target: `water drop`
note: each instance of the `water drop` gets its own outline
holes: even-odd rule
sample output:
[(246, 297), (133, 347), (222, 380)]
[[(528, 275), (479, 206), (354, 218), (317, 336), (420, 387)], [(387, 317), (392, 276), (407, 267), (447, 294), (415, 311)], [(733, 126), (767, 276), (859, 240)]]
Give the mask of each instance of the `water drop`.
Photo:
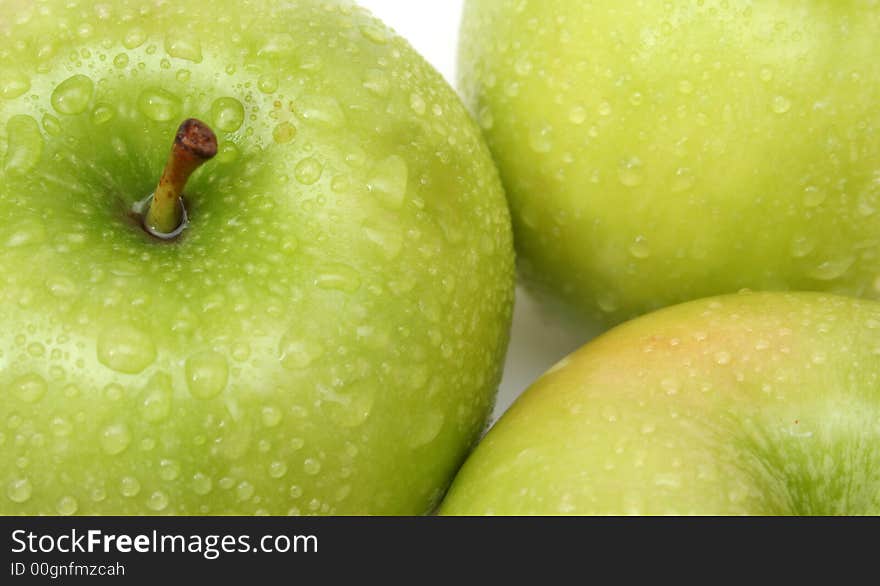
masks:
[(237, 485), (236, 490), (236, 495), (239, 500), (244, 501), (250, 500), (253, 497), (255, 490), (254, 486), (250, 483), (246, 481), (242, 481)]
[(693, 172), (688, 168), (680, 168), (677, 169), (671, 185), (671, 189), (673, 193), (679, 193), (687, 191), (691, 189), (695, 183), (695, 178)]
[(356, 270), (346, 265), (336, 263), (336, 264), (322, 266), (315, 280), (315, 285), (321, 289), (330, 290), (337, 290), (349, 293), (354, 293), (360, 288), (361, 282), (359, 274)]
[(282, 122), (275, 127), (273, 131), (273, 140), (277, 143), (282, 144), (287, 143), (293, 140), (297, 133), (296, 127), (289, 122)]
[(7, 150), (4, 162), (4, 169), (9, 173), (22, 175), (34, 168), (42, 156), (44, 141), (36, 121), (32, 117), (25, 115), (14, 115), (7, 121)]
[(35, 373), (31, 373), (18, 377), (12, 381), (10, 388), (13, 394), (20, 400), (29, 403), (33, 403), (39, 401), (46, 393), (48, 389), (48, 385), (44, 378)]
[(807, 207), (816, 207), (822, 204), (826, 200), (827, 196), (826, 191), (815, 186), (809, 186), (804, 189), (803, 203)]
[(530, 132), (529, 143), (532, 150), (537, 153), (547, 153), (551, 151), (553, 147), (552, 136), (552, 128), (546, 125), (534, 129)]
[(387, 221), (375, 219), (365, 221), (363, 228), (366, 238), (380, 249), (387, 260), (392, 260), (398, 256), (402, 250), (404, 239), (403, 233), (398, 223), (391, 221)]
[(128, 66), (130, 60), (127, 53), (119, 53), (114, 57), (113, 62), (114, 66), (118, 68), (124, 68)]
[(569, 115), (569, 121), (575, 125), (579, 125), (583, 124), (586, 120), (587, 114), (586, 110), (582, 105), (577, 105), (570, 110)]
[(142, 91), (138, 98), (138, 108), (142, 114), (151, 120), (158, 122), (163, 122), (178, 118), (181, 107), (179, 98), (167, 90), (155, 87), (152, 87)]
[(62, 131), (62, 127), (59, 119), (52, 115), (47, 113), (43, 116), (41, 121), (44, 129), (49, 135), (56, 136), (60, 135)]
[(151, 511), (159, 512), (165, 509), (168, 505), (169, 500), (166, 494), (161, 491), (155, 491), (147, 498), (146, 505)]
[(122, 373), (131, 374), (138, 374), (155, 361), (157, 355), (155, 346), (151, 338), (141, 330), (128, 325), (124, 325), (116, 327), (109, 327), (102, 331), (97, 342), (97, 357), (100, 362), (109, 368)]
[(281, 422), (282, 414), (278, 408), (273, 406), (265, 406), (261, 412), (261, 417), (263, 425), (267, 427), (276, 427)]
[(204, 496), (211, 492), (213, 485), (211, 478), (204, 474), (200, 473), (196, 473), (192, 479), (192, 486), (193, 490), (197, 495)]
[(808, 272), (808, 276), (814, 279), (824, 281), (829, 281), (837, 279), (845, 275), (855, 262), (855, 256), (848, 256), (835, 259), (826, 260), (820, 263)]
[(775, 96), (772, 102), (772, 109), (774, 113), (780, 114), (784, 114), (788, 112), (792, 106), (791, 101), (783, 96)]
[(73, 115), (78, 114), (84, 111), (88, 105), (92, 97), (94, 90), (94, 83), (90, 78), (84, 75), (79, 74), (71, 77), (62, 82), (53, 90), (50, 100), (53, 107), (57, 112), (67, 115)]
[(145, 395), (141, 405), (143, 418), (150, 422), (156, 422), (161, 421), (168, 417), (171, 411), (172, 393), (170, 377), (166, 375), (158, 375), (150, 381), (148, 386), (145, 390)]
[(300, 161), (295, 168), (295, 177), (298, 182), (304, 185), (311, 185), (317, 182), (321, 177), (323, 170), (323, 166), (318, 160), (313, 157), (309, 157)]
[(211, 108), (214, 125), (220, 130), (226, 132), (233, 132), (239, 129), (243, 123), (244, 119), (244, 108), (240, 101), (232, 97), (221, 97), (214, 101)]
[(397, 209), (401, 207), (405, 199), (408, 181), (408, 167), (405, 161), (399, 155), (392, 155), (375, 164), (367, 184), (369, 192), (384, 205), (392, 209)]
[(29, 78), (19, 73), (12, 73), (0, 81), (0, 98), (9, 100), (19, 97), (30, 89), (30, 82)]
[(68, 516), (75, 514), (78, 509), (78, 501), (73, 497), (69, 496), (65, 496), (60, 498), (56, 504), (56, 510), (59, 515)]
[(219, 395), (226, 387), (228, 380), (228, 362), (224, 356), (216, 352), (206, 351), (191, 356), (187, 359), (185, 368), (188, 388), (193, 396), (200, 399), (207, 399)]
[(644, 236), (638, 236), (629, 248), (629, 252), (634, 258), (643, 259), (650, 257), (651, 251), (649, 246)]
[(796, 258), (803, 258), (810, 254), (814, 250), (815, 245), (811, 239), (807, 236), (800, 235), (794, 237), (791, 242), (790, 247), (791, 255)]
[(607, 101), (603, 101), (598, 108), (598, 112), (600, 116), (606, 117), (611, 115), (613, 111), (611, 104)]
[(257, 86), (259, 90), (264, 93), (269, 94), (273, 93), (277, 90), (278, 86), (278, 80), (276, 76), (269, 74), (264, 74), (258, 79)]
[(426, 110), (426, 103), (424, 99), (420, 94), (416, 93), (412, 93), (410, 96), (410, 107), (416, 114), (420, 116), (425, 114)]
[(387, 41), (390, 33), (382, 26), (378, 24), (371, 24), (360, 25), (359, 30), (363, 36), (372, 42), (378, 44), (385, 44)]
[(126, 48), (131, 49), (137, 48), (143, 44), (147, 37), (146, 33), (140, 28), (133, 28), (127, 32), (123, 40), (123, 44)]
[(100, 441), (101, 447), (104, 452), (109, 455), (116, 455), (122, 453), (129, 445), (131, 441), (131, 434), (126, 425), (122, 423), (117, 423), (107, 427), (101, 432)]
[(32, 486), (30, 482), (27, 478), (12, 479), (7, 485), (7, 490), (6, 492), (8, 499), (16, 503), (23, 503), (29, 500), (32, 495)]
[(641, 185), (643, 181), (643, 165), (641, 160), (637, 157), (630, 157), (621, 161), (618, 168), (618, 176), (622, 185), (629, 187), (635, 187)]
[(283, 462), (279, 461), (275, 461), (270, 464), (269, 469), (269, 476), (273, 478), (280, 478), (284, 476), (287, 472), (287, 465)]
[(321, 463), (317, 460), (313, 458), (308, 458), (304, 461), (303, 468), (305, 473), (312, 476), (316, 475), (320, 472), (321, 468)]
[(324, 347), (319, 343), (309, 339), (298, 337), (294, 332), (290, 332), (283, 337), (279, 345), (279, 355), (282, 366), (287, 369), (292, 370), (299, 370), (307, 367), (324, 354)]
[(365, 75), (363, 86), (377, 96), (384, 97), (388, 95), (390, 88), (390, 80), (384, 71), (380, 69), (368, 69)]
[(96, 125), (100, 125), (112, 120), (115, 115), (114, 109), (110, 106), (106, 104), (99, 104), (92, 110), (92, 122)]
[(166, 35), (164, 42), (164, 47), (166, 52), (169, 56), (190, 61), (196, 63), (200, 63), (203, 59), (201, 45), (196, 35), (185, 31), (175, 31)]
[(162, 480), (169, 481), (175, 480), (179, 476), (180, 470), (180, 464), (174, 460), (164, 459), (159, 462), (159, 475)]

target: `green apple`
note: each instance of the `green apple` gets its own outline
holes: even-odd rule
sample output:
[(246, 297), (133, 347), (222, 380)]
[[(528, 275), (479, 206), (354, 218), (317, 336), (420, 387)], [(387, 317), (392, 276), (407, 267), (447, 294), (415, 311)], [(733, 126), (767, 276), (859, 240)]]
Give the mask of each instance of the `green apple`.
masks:
[(880, 107), (880, 61), (877, 57), (880, 13), (873, 2), (707, 0), (701, 1), (468, 0), (465, 6), (460, 57), (460, 84), (467, 103), (481, 122), (508, 193), (521, 272), (533, 289), (558, 300), (592, 323), (613, 324), (663, 306), (747, 288), (759, 290), (814, 290), (875, 298), (880, 296)]
[(463, 467), (441, 509), (448, 514), (803, 514), (880, 514), (880, 303), (818, 293), (764, 293), (734, 295), (692, 302), (653, 313), (616, 328), (569, 356), (536, 382), (498, 422)]
[[(497, 386), (508, 333), (513, 293), (513, 246), (506, 204), (488, 149), (453, 91), (406, 43), (361, 9), (346, 2), (195, 1), (31, 2), (0, 2), (0, 514), (422, 513), (433, 508), (485, 422)], [(177, 240), (162, 241), (147, 234), (133, 208), (156, 189), (179, 123), (194, 116), (216, 132), (219, 150), (187, 183), (184, 200), (189, 222)]]

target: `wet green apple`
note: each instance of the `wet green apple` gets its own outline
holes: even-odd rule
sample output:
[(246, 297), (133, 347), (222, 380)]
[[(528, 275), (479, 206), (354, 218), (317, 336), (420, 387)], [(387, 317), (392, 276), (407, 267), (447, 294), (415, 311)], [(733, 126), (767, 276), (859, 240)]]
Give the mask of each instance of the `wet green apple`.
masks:
[(759, 290), (816, 290), (875, 298), (880, 296), (880, 188), (880, 60), (876, 59), (880, 13), (871, 2), (705, 0), (691, 1), (468, 0), (465, 9), (460, 57), (460, 84), (467, 103), (479, 118), (499, 167), (510, 201), (520, 269), (531, 288), (568, 306), (590, 322), (609, 325), (663, 306), (747, 288)]
[(610, 331), (567, 358), (538, 380), (494, 427), (465, 464), (442, 507), (444, 514), (742, 514), (853, 515), (880, 514), (880, 303), (818, 293), (765, 293), (733, 295), (691, 302), (645, 316)]
[[(512, 241), (506, 205), (488, 150), (456, 95), (408, 45), (364, 11), (346, 2), (307, 1), (121, 2), (2, 1), (0, 5), (0, 513), (11, 514), (423, 513), (433, 507), (483, 426), (498, 382), (510, 321), (513, 279)], [(197, 117), (217, 134), (218, 154), (194, 173), (182, 193), (189, 221), (179, 238), (165, 241), (150, 236), (133, 207), (156, 190), (179, 123)]]

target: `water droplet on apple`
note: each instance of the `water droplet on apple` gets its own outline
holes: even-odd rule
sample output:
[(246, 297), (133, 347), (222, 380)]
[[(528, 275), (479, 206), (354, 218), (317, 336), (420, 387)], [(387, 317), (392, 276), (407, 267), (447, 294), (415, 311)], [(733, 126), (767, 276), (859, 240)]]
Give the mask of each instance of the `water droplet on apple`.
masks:
[(532, 150), (537, 153), (546, 153), (551, 152), (553, 147), (552, 136), (552, 128), (546, 125), (534, 129), (530, 132), (529, 143)]
[(92, 122), (96, 125), (101, 125), (113, 119), (115, 115), (114, 109), (110, 106), (106, 104), (99, 104), (92, 110)]
[(807, 256), (814, 250), (815, 246), (813, 242), (808, 236), (798, 235), (792, 239), (790, 246), (791, 255), (796, 258), (802, 258)]
[(12, 479), (7, 485), (6, 493), (9, 500), (19, 504), (28, 501), (32, 495), (32, 486), (30, 480), (26, 478), (19, 478), (17, 479)]
[(232, 97), (222, 97), (215, 100), (212, 105), (212, 117), (215, 127), (220, 130), (226, 132), (233, 132), (239, 129), (243, 123), (244, 119), (244, 107), (240, 101)]
[(0, 98), (10, 100), (19, 97), (30, 89), (30, 79), (19, 72), (15, 72), (7, 75), (4, 79), (0, 80)]
[(600, 116), (606, 117), (611, 115), (613, 111), (611, 104), (607, 101), (603, 101), (598, 108), (598, 112)]
[(130, 498), (138, 495), (141, 491), (141, 484), (139, 480), (133, 476), (124, 476), (119, 482), (119, 491), (122, 495), (122, 496)]
[(96, 347), (98, 360), (107, 367), (119, 372), (129, 374), (138, 374), (155, 361), (157, 355), (155, 346), (151, 338), (141, 330), (128, 325), (105, 328), (99, 336)]
[(312, 185), (320, 179), (323, 171), (323, 165), (313, 157), (309, 157), (299, 162), (295, 169), (295, 177), (298, 182), (304, 185)]
[(276, 427), (282, 421), (282, 412), (277, 407), (271, 406), (265, 406), (261, 412), (261, 417), (263, 425), (267, 427)]
[(218, 162), (225, 163), (229, 163), (238, 159), (240, 153), (238, 148), (234, 143), (226, 142), (219, 147), (218, 153), (216, 158)]
[(167, 508), (169, 501), (168, 497), (163, 491), (154, 491), (148, 498), (145, 505), (151, 510), (155, 512), (160, 512)]
[(365, 74), (365, 78), (362, 85), (372, 93), (383, 98), (388, 95), (390, 88), (390, 82), (388, 77), (384, 71), (380, 69), (368, 69)]
[(60, 121), (54, 116), (50, 114), (45, 114), (42, 118), (42, 125), (44, 129), (49, 135), (56, 136), (60, 135), (62, 132), (62, 127)]
[(130, 59), (127, 53), (119, 53), (114, 57), (113, 62), (114, 66), (121, 69), (127, 67), (130, 61)]
[(827, 194), (825, 190), (815, 186), (809, 186), (804, 189), (803, 203), (807, 207), (816, 207), (822, 204), (826, 200)]
[(162, 459), (159, 464), (159, 475), (161, 479), (168, 481), (174, 480), (179, 476), (180, 470), (180, 464), (174, 460), (168, 459)]
[(693, 172), (688, 168), (681, 168), (677, 169), (671, 185), (671, 189), (673, 193), (681, 193), (689, 190), (695, 185), (695, 178)]
[(397, 222), (381, 220), (377, 218), (365, 221), (363, 228), (366, 238), (380, 249), (387, 260), (392, 260), (398, 256), (401, 252), (403, 247), (404, 238), (402, 230)]
[(286, 475), (287, 471), (287, 466), (284, 462), (278, 461), (273, 461), (269, 466), (268, 474), (272, 478), (280, 478)]
[(379, 24), (370, 23), (362, 25), (358, 28), (363, 36), (370, 41), (377, 44), (384, 44), (388, 41), (390, 34), (386, 28)]
[(4, 162), (4, 169), (9, 173), (22, 175), (34, 168), (41, 158), (44, 144), (43, 138), (35, 119), (26, 115), (14, 115), (7, 122), (7, 150)]
[(348, 293), (354, 293), (360, 288), (361, 282), (359, 274), (356, 270), (346, 265), (338, 264), (327, 265), (321, 268), (315, 280), (315, 285), (321, 289), (342, 291)]
[(52, 92), (50, 101), (54, 109), (61, 114), (70, 115), (78, 114), (84, 111), (88, 105), (92, 97), (94, 90), (94, 83), (89, 77), (79, 74), (71, 77), (60, 83)]
[(774, 76), (773, 70), (768, 67), (763, 67), (760, 72), (760, 79), (765, 82), (768, 82), (772, 80)]
[(587, 115), (586, 109), (581, 105), (575, 105), (569, 112), (569, 120), (572, 124), (579, 125), (583, 124), (586, 121)]
[(278, 79), (275, 75), (269, 74), (264, 74), (258, 79), (257, 86), (260, 91), (267, 94), (272, 94), (277, 90), (278, 86)]
[(777, 114), (783, 114), (787, 113), (790, 109), (792, 105), (790, 100), (783, 96), (775, 96), (772, 102), (772, 110)]
[(406, 196), (408, 181), (408, 167), (405, 161), (399, 155), (392, 155), (377, 163), (373, 168), (372, 173), (367, 183), (368, 191), (385, 206), (392, 209), (398, 209), (402, 206)]
[(420, 94), (416, 93), (412, 93), (410, 96), (410, 107), (416, 114), (420, 116), (425, 114), (426, 110), (426, 103), (424, 99)]
[(651, 251), (649, 246), (644, 236), (638, 236), (630, 246), (629, 251), (632, 256), (639, 259), (644, 259), (650, 257)]
[(808, 272), (808, 276), (814, 279), (824, 281), (829, 281), (837, 279), (845, 275), (855, 262), (855, 256), (847, 256), (839, 258), (826, 260), (820, 263)]
[(618, 177), (621, 184), (628, 187), (635, 187), (641, 185), (643, 181), (643, 165), (641, 159), (637, 157), (631, 157), (622, 160), (618, 167)]
[(337, 100), (335, 98), (328, 96), (308, 95), (303, 97), (298, 104), (297, 109), (303, 119), (307, 121), (319, 123), (334, 128), (341, 128), (345, 122), (345, 115)]
[(197, 35), (184, 31), (172, 31), (165, 36), (164, 45), (165, 51), (169, 56), (190, 61), (195, 63), (199, 63), (203, 60), (202, 52), (202, 48)]
[(439, 435), (445, 423), (445, 416), (443, 412), (439, 411), (434, 411), (418, 418), (418, 424), (414, 427), (410, 436), (410, 448), (418, 448), (427, 445), (434, 441)]
[(225, 357), (217, 352), (205, 351), (191, 356), (187, 359), (185, 368), (188, 388), (193, 396), (200, 399), (208, 399), (219, 395), (226, 387), (228, 380), (228, 363)]
[(208, 494), (212, 491), (213, 483), (210, 477), (202, 473), (196, 473), (192, 479), (192, 487), (194, 492), (198, 495), (203, 496)]
[(297, 133), (296, 127), (289, 122), (282, 122), (275, 127), (273, 131), (273, 139), (276, 143), (281, 144), (288, 143), (293, 140)]
[(131, 441), (131, 435), (127, 426), (123, 423), (117, 423), (108, 426), (101, 432), (100, 441), (101, 447), (104, 452), (109, 455), (116, 455), (122, 453), (129, 445)]
[(290, 370), (298, 370), (306, 368), (323, 355), (324, 349), (320, 343), (309, 339), (298, 337), (297, 332), (288, 332), (282, 339), (279, 345), (279, 358), (283, 367)]
[(246, 481), (242, 481), (237, 485), (236, 490), (236, 495), (239, 501), (245, 501), (249, 500), (253, 497), (255, 490), (254, 486), (250, 483)]
[(138, 108), (141, 113), (149, 119), (158, 122), (163, 122), (175, 119), (179, 116), (181, 105), (179, 98), (175, 95), (168, 91), (157, 87), (152, 87), (142, 91), (138, 98)]
[(312, 476), (316, 475), (320, 472), (321, 468), (321, 463), (317, 459), (311, 458), (306, 458), (303, 464), (303, 471), (308, 475)]
[(32, 403), (39, 401), (46, 393), (48, 389), (48, 385), (44, 378), (35, 373), (31, 373), (17, 378), (12, 381), (10, 388), (13, 394), (20, 400), (25, 402)]
[(73, 496), (62, 496), (56, 504), (56, 510), (59, 515), (68, 516), (75, 514), (78, 509), (78, 502)]
[(128, 49), (133, 49), (142, 45), (145, 41), (147, 37), (146, 33), (140, 27), (136, 27), (129, 30), (125, 35), (123, 41), (123, 45)]
[(145, 390), (145, 396), (141, 404), (143, 417), (148, 421), (153, 422), (161, 421), (168, 417), (171, 411), (172, 393), (170, 378), (166, 375), (158, 375), (150, 381), (148, 386)]
[(66, 419), (62, 417), (54, 417), (50, 423), (50, 430), (53, 435), (57, 437), (69, 436), (73, 429), (73, 425)]
[(291, 485), (288, 492), (291, 498), (296, 499), (301, 498), (303, 494), (303, 490), (300, 486), (296, 485)]

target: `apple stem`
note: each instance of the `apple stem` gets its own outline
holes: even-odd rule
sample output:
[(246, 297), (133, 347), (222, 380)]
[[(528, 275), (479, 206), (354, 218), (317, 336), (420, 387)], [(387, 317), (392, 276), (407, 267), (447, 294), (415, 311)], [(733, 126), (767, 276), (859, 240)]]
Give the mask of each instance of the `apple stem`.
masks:
[(204, 163), (214, 157), (217, 152), (217, 139), (213, 131), (204, 123), (196, 119), (187, 119), (178, 128), (169, 158), (143, 220), (145, 230), (158, 237), (176, 235), (184, 222), (185, 214), (182, 198), (184, 188), (191, 174)]

